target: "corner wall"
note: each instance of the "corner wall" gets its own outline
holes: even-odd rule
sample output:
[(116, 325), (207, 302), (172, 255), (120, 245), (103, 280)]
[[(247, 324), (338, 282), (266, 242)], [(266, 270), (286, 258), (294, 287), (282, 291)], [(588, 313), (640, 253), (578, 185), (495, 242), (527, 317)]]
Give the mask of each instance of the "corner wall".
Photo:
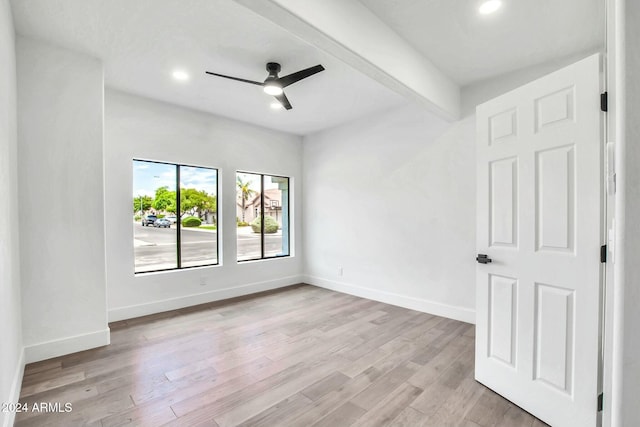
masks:
[(102, 64), (96, 59), (19, 36), (17, 44), (18, 94), (18, 157), (23, 331), (26, 362), (32, 362), (108, 344), (109, 332), (107, 324), (104, 235), (103, 144), (103, 83)]
[(360, 120), (354, 123), (305, 137), (304, 142), (304, 176), (305, 272), (309, 283), (360, 296), (473, 323), (475, 319), (475, 120), (473, 115), (451, 124), (439, 119), (416, 106), (411, 105), (396, 110)]
[[(301, 165), (302, 149), (300, 137), (108, 89), (106, 93), (105, 116), (105, 168), (107, 218), (106, 229), (108, 293), (109, 320), (114, 321), (252, 293), (298, 283), (302, 280), (301, 221)], [(133, 228), (131, 207), (132, 199), (132, 160), (135, 158), (218, 168), (220, 206), (223, 210), (219, 213), (220, 265), (207, 267), (134, 275)], [(291, 227), (292, 257), (236, 263), (236, 174), (237, 170), (287, 176), (291, 178)]]
[[(16, 95), (16, 73), (15, 34), (9, 0), (0, 0), (0, 62), (2, 69), (0, 73), (0, 198), (5, 208), (0, 218), (0, 324), (2, 328), (0, 336), (0, 403), (18, 402), (24, 365), (22, 336), (21, 309), (18, 210)], [(15, 414), (0, 412), (0, 426), (12, 426)]]

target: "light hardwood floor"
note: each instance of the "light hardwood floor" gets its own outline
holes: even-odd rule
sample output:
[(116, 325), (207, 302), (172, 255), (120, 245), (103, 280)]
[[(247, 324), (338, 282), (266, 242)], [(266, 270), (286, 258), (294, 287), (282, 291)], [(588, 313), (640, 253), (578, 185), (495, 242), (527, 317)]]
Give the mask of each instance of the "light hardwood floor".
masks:
[(324, 426), (331, 427), (354, 426), (530, 426), (541, 427), (543, 423), (473, 380), (474, 338), (473, 325), (305, 285), (110, 324), (112, 345), (28, 365), (23, 380), (21, 402), (28, 405), (44, 402), (73, 404), (69, 413), (18, 413), (16, 426), (220, 426)]

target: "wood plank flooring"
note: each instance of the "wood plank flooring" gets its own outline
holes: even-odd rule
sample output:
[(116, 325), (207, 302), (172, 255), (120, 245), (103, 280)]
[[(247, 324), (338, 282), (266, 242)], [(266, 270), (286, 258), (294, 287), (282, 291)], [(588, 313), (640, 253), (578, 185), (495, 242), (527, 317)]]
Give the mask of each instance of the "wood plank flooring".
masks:
[(472, 325), (305, 285), (301, 285), (270, 292), (110, 324), (112, 345), (28, 365), (22, 385), (21, 402), (30, 408), (39, 403), (72, 403), (72, 412), (28, 412), (16, 414), (16, 426), (218, 426), (374, 427), (381, 426), (541, 427), (546, 425), (473, 380), (474, 329)]

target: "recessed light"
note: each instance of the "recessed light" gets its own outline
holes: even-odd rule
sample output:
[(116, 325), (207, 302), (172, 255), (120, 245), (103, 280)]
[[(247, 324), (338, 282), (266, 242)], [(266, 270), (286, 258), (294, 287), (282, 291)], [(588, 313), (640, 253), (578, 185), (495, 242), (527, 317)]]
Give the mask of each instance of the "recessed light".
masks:
[(277, 101), (275, 101), (271, 103), (270, 106), (272, 109), (282, 109), (283, 107), (283, 105), (279, 102)]
[(490, 0), (483, 2), (480, 6), (478, 10), (480, 14), (487, 15), (495, 12), (500, 8), (502, 4), (501, 0)]
[(182, 70), (177, 70), (173, 71), (172, 75), (175, 80), (181, 81), (185, 81), (189, 80), (190, 77), (189, 74)]

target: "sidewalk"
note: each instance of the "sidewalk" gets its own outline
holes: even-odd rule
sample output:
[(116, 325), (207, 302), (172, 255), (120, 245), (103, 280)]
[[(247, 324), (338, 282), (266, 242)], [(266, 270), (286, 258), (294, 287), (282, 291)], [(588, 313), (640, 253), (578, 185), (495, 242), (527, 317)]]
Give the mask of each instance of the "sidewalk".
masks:
[[(259, 235), (259, 233), (254, 233), (251, 226), (246, 226), (242, 227), (237, 227), (237, 234), (240, 235)], [(282, 229), (277, 229), (279, 230), (275, 233), (265, 233), (265, 235), (274, 236), (282, 235)]]

